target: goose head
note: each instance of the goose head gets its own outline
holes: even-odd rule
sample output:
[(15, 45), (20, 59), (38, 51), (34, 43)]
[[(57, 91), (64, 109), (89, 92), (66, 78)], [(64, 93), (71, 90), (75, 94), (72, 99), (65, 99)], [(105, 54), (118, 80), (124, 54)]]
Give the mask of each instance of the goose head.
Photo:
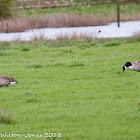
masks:
[(133, 65), (129, 62), (125, 62), (127, 63), (123, 66), (123, 72), (128, 68)]

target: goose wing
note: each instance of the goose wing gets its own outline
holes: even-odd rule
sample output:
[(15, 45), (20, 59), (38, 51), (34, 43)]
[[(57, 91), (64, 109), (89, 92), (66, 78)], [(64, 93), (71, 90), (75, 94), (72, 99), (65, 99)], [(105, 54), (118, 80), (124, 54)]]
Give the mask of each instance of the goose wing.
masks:
[(140, 60), (136, 61), (132, 64), (134, 70), (135, 70), (140, 72)]
[(136, 61), (132, 64), (139, 65), (140, 67), (140, 60)]
[(2, 76), (1, 74), (0, 79), (8, 80), (6, 81), (12, 82), (16, 82), (16, 80), (14, 78), (3, 75)]

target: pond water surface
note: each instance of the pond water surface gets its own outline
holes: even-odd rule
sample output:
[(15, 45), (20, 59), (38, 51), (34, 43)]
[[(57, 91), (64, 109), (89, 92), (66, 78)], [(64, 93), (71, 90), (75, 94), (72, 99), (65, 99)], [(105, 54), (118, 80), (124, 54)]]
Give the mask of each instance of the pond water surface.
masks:
[(82, 27), (78, 27), (60, 28), (51, 28), (35, 29), (23, 32), (13, 33), (0, 33), (0, 41), (15, 41), (13, 40), (28, 41), (32, 40), (35, 38), (42, 38), (42, 37), (46, 40), (55, 40), (62, 37), (66, 37), (70, 38), (72, 36), (82, 36), (94, 38), (114, 38), (125, 37), (129, 37), (133, 36), (138, 33), (140, 33), (140, 21), (129, 21), (127, 22), (120, 22), (120, 27), (117, 27), (117, 23), (115, 22), (107, 24), (109, 25), (101, 26), (96, 26)]

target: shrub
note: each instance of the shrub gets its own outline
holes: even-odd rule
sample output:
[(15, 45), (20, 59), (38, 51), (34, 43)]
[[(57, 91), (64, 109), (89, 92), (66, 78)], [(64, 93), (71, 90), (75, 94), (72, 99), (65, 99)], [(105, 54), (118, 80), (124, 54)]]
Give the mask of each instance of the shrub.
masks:
[(13, 0), (0, 0), (0, 19), (5, 19), (11, 17), (13, 12)]

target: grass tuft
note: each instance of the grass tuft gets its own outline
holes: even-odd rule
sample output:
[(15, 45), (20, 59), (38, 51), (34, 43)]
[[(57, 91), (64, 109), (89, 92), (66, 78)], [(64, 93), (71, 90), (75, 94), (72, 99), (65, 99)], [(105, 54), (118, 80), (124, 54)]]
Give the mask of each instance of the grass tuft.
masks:
[(107, 47), (109, 47), (121, 45), (121, 42), (115, 41), (111, 41), (110, 43), (110, 41), (106, 43), (102, 46)]
[(70, 64), (69, 67), (82, 67), (86, 66), (82, 63), (75, 61), (76, 62), (72, 62), (71, 66)]
[(66, 64), (60, 63), (56, 63), (53, 65), (51, 65), (55, 67), (59, 67), (62, 66), (60, 67), (66, 66)]
[(39, 100), (32, 98), (33, 99), (29, 99), (25, 102), (27, 103), (31, 103), (36, 102), (34, 103), (39, 102)]
[(43, 66), (38, 64), (34, 64), (27, 67), (31, 68), (42, 68)]
[(29, 51), (31, 49), (27, 48), (22, 48), (21, 51)]
[(12, 114), (2, 110), (0, 110), (0, 123), (3, 124), (15, 124), (15, 120), (13, 118)]
[(1, 52), (0, 51), (0, 56), (6, 56), (8, 54)]

